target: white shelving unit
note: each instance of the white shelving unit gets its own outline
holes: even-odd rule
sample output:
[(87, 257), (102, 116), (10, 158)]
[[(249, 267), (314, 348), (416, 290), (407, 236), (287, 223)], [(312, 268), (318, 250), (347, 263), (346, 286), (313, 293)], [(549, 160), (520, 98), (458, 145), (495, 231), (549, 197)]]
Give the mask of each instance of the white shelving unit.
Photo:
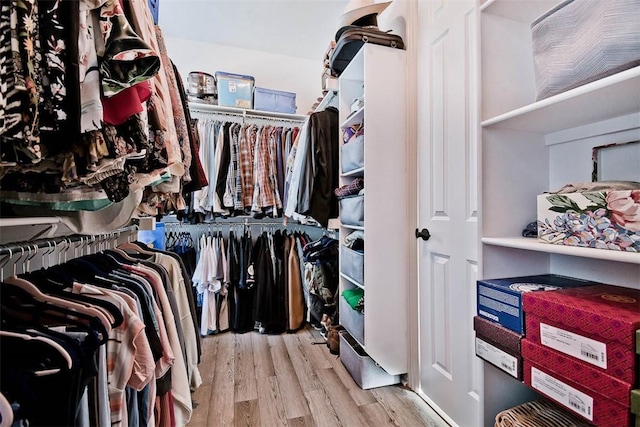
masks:
[[(348, 184), (356, 177), (365, 177), (364, 227), (341, 224), (340, 241), (347, 235), (355, 230), (365, 230), (364, 255), (364, 283), (359, 283), (344, 273), (345, 267), (341, 256), (341, 270), (340, 291), (357, 287), (365, 289), (365, 311), (359, 321), (364, 323), (364, 332), (353, 330), (362, 326), (350, 324), (351, 313), (340, 312), (341, 323), (366, 351), (369, 356), (393, 378), (393, 382), (399, 382), (399, 375), (407, 372), (407, 319), (406, 315), (407, 257), (406, 233), (411, 232), (408, 219), (406, 115), (405, 75), (406, 51), (366, 43), (339, 77), (340, 118), (341, 128), (364, 122), (364, 167), (341, 174), (340, 185)], [(364, 96), (365, 106), (352, 114), (350, 108), (353, 100)], [(340, 308), (351, 309), (344, 301)]]
[[(546, 191), (558, 189), (567, 183), (591, 181), (592, 151), (594, 146), (640, 140), (640, 66), (546, 99), (536, 102), (530, 27), (531, 22), (561, 1), (528, 1), (495, 0), (484, 2), (481, 7), (482, 100), (481, 189), (481, 253), (480, 278), (506, 277), (542, 273), (554, 273), (640, 289), (640, 254), (625, 252), (551, 245), (520, 237), (522, 230), (527, 223), (536, 220), (536, 196)], [(508, 375), (484, 363), (484, 425), (493, 425), (495, 416), (499, 411), (536, 397), (535, 393)]]

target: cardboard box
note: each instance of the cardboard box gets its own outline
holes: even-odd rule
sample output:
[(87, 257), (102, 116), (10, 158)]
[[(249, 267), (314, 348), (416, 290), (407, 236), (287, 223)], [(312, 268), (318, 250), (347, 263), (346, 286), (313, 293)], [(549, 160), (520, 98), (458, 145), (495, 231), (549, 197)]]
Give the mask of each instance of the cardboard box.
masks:
[(640, 190), (607, 191), (559, 194), (545, 194), (537, 196), (538, 240), (545, 243), (625, 251), (640, 252), (640, 232), (637, 228), (638, 219), (638, 212), (640, 208)]
[(568, 277), (551, 274), (497, 279), (487, 279), (477, 281), (477, 305), (478, 315), (485, 318), (499, 323), (503, 326), (520, 334), (524, 334), (524, 324), (522, 308), (522, 294), (535, 291), (545, 291), (568, 287), (592, 285), (597, 283)]
[(606, 396), (611, 399), (616, 401), (626, 408), (630, 406), (630, 397), (632, 386), (631, 384), (603, 372), (594, 366), (527, 339), (522, 340), (522, 358), (552, 371), (560, 373), (561, 377), (575, 382), (596, 393)]
[(547, 397), (580, 416), (600, 427), (618, 427), (630, 425), (631, 420), (629, 408), (606, 396), (592, 391), (582, 385), (563, 377), (558, 373), (525, 359), (523, 359), (523, 366), (524, 383), (542, 395)]
[(483, 318), (479, 316), (474, 316), (474, 330), (476, 331), (476, 335), (497, 344), (506, 350), (513, 352), (511, 353), (520, 354), (521, 352), (521, 341), (524, 336), (504, 327), (497, 323)]
[(634, 374), (635, 360), (632, 353), (622, 345), (614, 341), (605, 343), (600, 340), (596, 340), (553, 325), (546, 319), (542, 319), (528, 312), (526, 319), (527, 338), (533, 342), (555, 349), (562, 353), (588, 363), (605, 373), (629, 383), (635, 385), (638, 377)]
[(515, 352), (505, 348), (487, 338), (480, 335), (476, 335), (475, 342), (475, 350), (476, 356), (482, 359), (508, 374), (521, 381), (522, 381), (522, 364), (523, 360), (519, 352)]
[(635, 341), (636, 331), (640, 325), (640, 290), (610, 285), (597, 285), (585, 287), (568, 288), (550, 292), (524, 294), (523, 302), (527, 325), (527, 338), (598, 367), (606, 373), (634, 385), (637, 378), (635, 371), (636, 364)]
[(252, 76), (228, 73), (216, 70), (215, 75), (217, 83), (218, 95), (218, 105), (248, 109), (253, 109), (253, 93), (255, 80)]

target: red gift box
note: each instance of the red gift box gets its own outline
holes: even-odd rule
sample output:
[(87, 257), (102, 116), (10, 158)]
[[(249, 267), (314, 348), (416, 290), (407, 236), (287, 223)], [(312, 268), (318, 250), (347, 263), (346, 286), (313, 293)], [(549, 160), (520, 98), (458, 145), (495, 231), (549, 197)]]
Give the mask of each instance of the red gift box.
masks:
[(631, 384), (635, 383), (636, 356), (634, 350), (635, 332), (640, 326), (640, 290), (610, 285), (596, 285), (576, 288), (567, 288), (548, 292), (528, 293), (523, 295), (527, 339), (544, 345), (594, 365), (611, 375)]
[(617, 427), (630, 426), (630, 413), (629, 408), (608, 397), (593, 391), (574, 381), (569, 380), (556, 372), (525, 359), (523, 363), (523, 374), (525, 384), (545, 396), (558, 403), (572, 412), (579, 415), (600, 427)]
[(522, 356), (524, 359), (555, 372), (561, 373), (561, 377), (575, 382), (596, 393), (606, 396), (611, 399), (616, 401), (625, 407), (630, 407), (630, 395), (632, 388), (631, 384), (614, 377), (603, 372), (594, 366), (529, 340), (525, 338), (522, 342)]

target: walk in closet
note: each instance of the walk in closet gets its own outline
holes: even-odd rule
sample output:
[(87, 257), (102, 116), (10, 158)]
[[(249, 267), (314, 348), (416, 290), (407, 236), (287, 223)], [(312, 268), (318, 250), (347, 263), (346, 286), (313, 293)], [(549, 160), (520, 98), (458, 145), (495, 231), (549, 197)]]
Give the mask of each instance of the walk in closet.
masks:
[[(621, 35), (614, 31), (640, 11), (640, 0), (250, 0), (245, 1), (157, 0), (10, 0), (0, 6), (0, 426), (197, 427), (253, 425), (504, 427), (511, 417), (532, 416), (526, 409), (552, 408), (547, 415), (581, 426), (640, 427), (640, 315), (626, 308), (640, 306), (640, 31), (631, 24)], [(541, 96), (540, 53), (559, 52), (562, 42), (539, 43), (533, 27), (567, 5), (586, 6), (562, 31), (601, 15), (604, 5), (630, 8), (565, 43), (586, 58), (599, 43), (622, 36), (612, 55), (594, 58), (594, 68), (625, 54), (636, 57), (603, 76)], [(573, 289), (538, 289), (539, 283), (511, 281), (505, 294), (481, 291), (481, 281), (553, 275), (603, 284), (625, 294), (598, 294), (597, 304), (632, 304), (609, 317), (630, 315), (610, 330), (598, 324), (610, 311), (581, 318), (588, 307), (540, 303), (561, 324), (566, 318), (594, 328), (593, 336), (562, 328), (529, 308), (550, 295), (572, 295)], [(362, 37), (349, 58), (337, 58), (339, 39), (360, 26), (381, 38)], [(552, 327), (572, 338), (576, 357), (549, 344)], [(624, 351), (611, 355), (596, 336), (624, 334)], [(570, 363), (575, 377), (552, 371), (543, 363)], [(583, 210), (563, 190), (576, 187), (588, 202)], [(544, 350), (546, 358), (531, 359), (523, 348), (533, 343)], [(627, 195), (608, 202), (606, 181)], [(555, 226), (573, 230), (570, 235), (542, 237)], [(551, 66), (583, 73), (580, 57), (576, 63)], [(515, 319), (512, 328), (500, 321), (504, 312)]]

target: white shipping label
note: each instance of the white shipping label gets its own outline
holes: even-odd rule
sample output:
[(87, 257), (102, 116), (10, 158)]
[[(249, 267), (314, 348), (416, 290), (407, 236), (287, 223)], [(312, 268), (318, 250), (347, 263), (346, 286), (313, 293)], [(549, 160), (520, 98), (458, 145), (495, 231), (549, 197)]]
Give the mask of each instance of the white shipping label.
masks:
[(546, 346), (599, 367), (605, 369), (607, 368), (607, 358), (606, 360), (607, 349), (606, 344), (571, 332), (542, 323), (540, 323), (540, 331), (541, 343)]
[(231, 93), (235, 93), (237, 90), (237, 86), (236, 81), (232, 80), (231, 79), (228, 83), (229, 92)]
[(552, 398), (568, 408), (593, 422), (593, 398), (582, 392), (531, 366), (531, 384), (533, 388)]
[(518, 377), (518, 359), (515, 357), (492, 345), (476, 337), (476, 355), (493, 364), (509, 374), (516, 378)]

